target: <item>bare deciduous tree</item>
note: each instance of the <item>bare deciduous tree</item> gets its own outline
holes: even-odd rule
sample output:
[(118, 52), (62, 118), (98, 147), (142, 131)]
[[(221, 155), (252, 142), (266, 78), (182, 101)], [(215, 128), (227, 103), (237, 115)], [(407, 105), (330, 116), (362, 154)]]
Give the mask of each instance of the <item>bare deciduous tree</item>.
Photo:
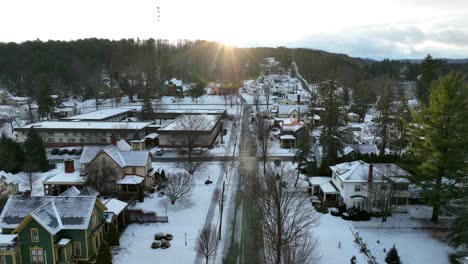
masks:
[(200, 132), (207, 130), (209, 127), (209, 120), (202, 115), (184, 115), (177, 119), (176, 124), (177, 130), (181, 133), (184, 138), (188, 154), (189, 163), (192, 163), (193, 150), (197, 142), (200, 138), (202, 133)]
[(269, 84), (265, 84), (264, 93), (265, 98), (266, 102), (267, 109), (269, 109), (269, 103), (271, 92), (271, 82), (267, 83)]
[(270, 146), (270, 130), (271, 124), (270, 126), (270, 121), (266, 119), (263, 119), (260, 113), (257, 113), (256, 118), (255, 127), (255, 131), (257, 147), (257, 153), (259, 157), (262, 164), (264, 175), (266, 172), (267, 162), (269, 154)]
[(386, 222), (387, 218), (395, 208), (396, 208), (400, 205), (397, 201), (404, 191), (408, 191), (408, 184), (405, 178), (397, 177), (382, 176), (382, 177), (366, 184), (365, 188), (367, 189), (368, 199), (372, 206), (378, 209), (382, 215), (382, 222)]
[(192, 175), (197, 171), (203, 168), (204, 168), (205, 164), (203, 161), (197, 160), (198, 161), (191, 160), (193, 161), (187, 161), (179, 162), (177, 163), (177, 167), (182, 169), (189, 173), (191, 175)]
[(87, 165), (86, 170), (87, 173), (86, 184), (92, 187), (101, 193), (106, 194), (116, 193), (115, 184), (114, 184), (118, 179), (118, 173), (116, 169), (112, 165), (107, 162), (102, 161), (105, 159), (98, 159), (100, 160), (95, 160), (91, 163)]
[(297, 192), (294, 186), (295, 179), (293, 171), (289, 170), (284, 167), (274, 167), (269, 164), (265, 173), (261, 175), (257, 188), (253, 188), (257, 194), (256, 207), (260, 215), (264, 238), (265, 255), (261, 262), (278, 264), (287, 263), (313, 263), (314, 259), (318, 258), (316, 250), (316, 240), (311, 233), (311, 229), (318, 219), (318, 217), (314, 211), (309, 209), (310, 203), (307, 197), (304, 193)]
[(218, 239), (217, 234), (216, 227), (209, 226), (205, 225), (200, 232), (198, 237), (195, 243), (195, 249), (197, 253), (205, 257), (205, 263), (208, 264), (209, 258), (215, 255), (218, 245)]
[(224, 206), (224, 202), (226, 198), (225, 193), (225, 183), (223, 180), (223, 185), (221, 189), (219, 188), (215, 189), (213, 196), (216, 201), (218, 205), (219, 211), (219, 224), (218, 239), (221, 240), (222, 221)]
[(163, 192), (167, 195), (173, 205), (178, 199), (187, 196), (191, 194), (195, 185), (195, 183), (192, 175), (182, 172), (176, 172), (178, 173), (168, 174), (167, 177), (166, 186)]
[(26, 160), (24, 163), (23, 168), (26, 173), (24, 181), (25, 180), (27, 181), (29, 188), (29, 189), (32, 193), (34, 182), (35, 182), (40, 179), (40, 174), (37, 173), (38, 170), (37, 165), (36, 163), (30, 160)]

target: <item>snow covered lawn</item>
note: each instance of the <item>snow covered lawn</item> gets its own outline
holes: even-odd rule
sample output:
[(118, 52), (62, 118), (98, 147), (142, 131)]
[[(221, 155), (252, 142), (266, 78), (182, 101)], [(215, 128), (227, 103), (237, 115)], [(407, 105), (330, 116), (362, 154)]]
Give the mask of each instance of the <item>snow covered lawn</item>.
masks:
[[(442, 264), (449, 263), (448, 255), (450, 252), (450, 248), (447, 244), (433, 238), (430, 234), (428, 230), (404, 229), (369, 229), (363, 228), (357, 230), (362, 238), (366, 241), (368, 248), (376, 259), (378, 263), (385, 263), (385, 258), (387, 253), (383, 252), (385, 247), (386, 252), (395, 244), (401, 260), (403, 264), (424, 264), (433, 263)], [(378, 239), (380, 243), (376, 243)]]
[[(357, 228), (356, 230), (366, 243), (372, 255), (375, 256), (378, 263), (385, 263), (384, 259), (386, 255), (383, 251), (384, 247), (387, 251), (395, 244), (397, 248), (403, 264), (422, 264), (435, 263), (442, 264), (449, 263), (448, 258), (450, 247), (446, 244), (432, 237), (430, 231), (417, 229), (388, 229), (366, 228)], [(354, 241), (354, 237), (350, 228), (361, 222), (346, 221), (339, 217), (335, 217), (328, 214), (320, 214), (320, 223), (312, 229), (319, 242), (319, 251), (321, 255), (321, 263), (325, 264), (330, 263), (348, 263), (353, 255), (357, 257), (357, 263), (367, 263), (367, 259)], [(376, 243), (378, 239), (380, 243)]]
[[(199, 231), (205, 223), (206, 218), (220, 170), (219, 163), (212, 163), (208, 163), (205, 169), (195, 173), (196, 184), (192, 195), (185, 199), (176, 201), (175, 205), (171, 205), (167, 197), (160, 197), (146, 198), (144, 203), (138, 203), (133, 207), (150, 211), (154, 211), (160, 215), (165, 215), (167, 210), (167, 215), (170, 223), (130, 224), (121, 236), (120, 243), (120, 249), (118, 253), (114, 254), (113, 263), (167, 263), (192, 263), (195, 259), (196, 253), (193, 247)], [(160, 232), (173, 234), (174, 238), (171, 242), (171, 247), (167, 249), (151, 249), (151, 244), (154, 240), (154, 235)], [(178, 170), (175, 163), (155, 163), (153, 168), (163, 168), (167, 174)], [(204, 182), (209, 176), (214, 183), (210, 185), (205, 185)], [(187, 245), (185, 245), (185, 233), (187, 237)]]

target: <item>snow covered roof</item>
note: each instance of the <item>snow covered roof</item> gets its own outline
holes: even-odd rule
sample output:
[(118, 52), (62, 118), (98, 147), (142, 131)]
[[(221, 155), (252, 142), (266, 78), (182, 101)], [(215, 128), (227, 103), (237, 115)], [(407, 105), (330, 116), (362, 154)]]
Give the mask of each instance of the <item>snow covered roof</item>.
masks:
[(136, 175), (126, 175), (125, 177), (118, 181), (117, 180), (117, 184), (126, 185), (133, 185), (140, 184), (144, 179), (143, 177)]
[[(368, 180), (369, 170), (369, 164), (359, 160), (360, 161), (347, 162), (335, 165), (336, 166), (330, 166), (330, 169), (344, 182), (365, 182)], [(410, 176), (410, 174), (395, 164), (391, 163), (373, 163), (373, 179), (378, 181), (382, 179), (382, 177), (390, 177), (394, 181), (402, 182), (403, 181), (409, 181), (404, 177)]]
[(175, 78), (170, 79), (169, 81), (165, 81), (165, 85), (169, 85), (167, 84), (171, 83), (177, 86), (182, 86), (182, 81)]
[(10, 184), (18, 184), (19, 182), (18, 180), (13, 174), (5, 172), (6, 171), (2, 171), (4, 170), (0, 171), (0, 178), (4, 178), (5, 183)]
[(99, 152), (103, 151), (112, 159), (122, 168), (128, 166), (146, 166), (147, 160), (149, 156), (149, 151), (121, 151), (118, 147), (113, 145), (110, 145), (104, 148), (95, 146), (85, 146), (82, 154), (80, 158), (80, 164), (87, 164), (91, 162), (96, 156)]
[[(59, 217), (63, 229), (87, 229), (96, 201), (96, 197), (86, 196), (69, 197), (59, 196), (30, 196), (15, 195), (10, 196), (0, 216), (0, 228), (15, 228), (29, 215), (34, 212), (36, 217), (49, 225), (51, 230), (54, 231), (58, 227), (59, 223), (51, 223), (59, 220), (54, 217)], [(35, 210), (43, 207), (41, 210)], [(50, 213), (50, 217), (46, 215)]]
[(45, 229), (51, 234), (54, 235), (62, 229), (63, 227), (61, 219), (56, 207), (53, 201), (49, 201), (43, 205), (32, 212), (31, 211), (31, 216)]
[(131, 151), (131, 147), (125, 140), (121, 139), (120, 140), (116, 142), (116, 147), (121, 151)]
[(336, 187), (335, 187), (331, 181), (327, 181), (329, 182), (325, 182), (319, 185), (323, 193), (328, 194), (339, 194), (339, 192)]
[(79, 195), (80, 193), (80, 191), (74, 186), (71, 187), (64, 192), (59, 195), (59, 196), (70, 197), (74, 197)]
[(15, 244), (17, 242), (15, 241), (18, 235), (16, 234), (0, 234), (0, 246), (10, 246)]
[(202, 128), (196, 130), (199, 131), (211, 131), (220, 119), (222, 117), (219, 115), (181, 115), (176, 119), (172, 122), (163, 127), (158, 130), (159, 133), (166, 131), (180, 131), (185, 129), (181, 128), (183, 123), (190, 119), (195, 118), (204, 119), (204, 121), (200, 121), (207, 124), (202, 126)]
[(291, 117), (284, 120), (284, 121), (280, 123), (280, 125), (283, 131), (291, 131), (295, 132), (302, 128), (303, 128), (304, 125), (303, 122), (301, 122), (294, 118)]
[(332, 178), (328, 176), (312, 176), (314, 177), (309, 177), (309, 181), (310, 181), (312, 185), (320, 185), (327, 182), (331, 181)]
[(67, 245), (67, 244), (71, 242), (71, 240), (66, 238), (61, 238), (57, 244), (59, 247), (63, 247)]
[(86, 180), (84, 177), (80, 176), (80, 170), (76, 170), (72, 173), (68, 173), (62, 172), (55, 175), (43, 181), (43, 184), (74, 184), (81, 185), (85, 184)]
[(62, 120), (104, 120), (115, 116), (118, 115), (126, 113), (137, 109), (119, 108), (112, 108), (108, 109), (104, 109), (91, 112), (74, 116), (62, 118)]
[(307, 113), (309, 111), (309, 107), (306, 105), (279, 105), (278, 108), (278, 113), (281, 115), (288, 115), (292, 112), (295, 111), (303, 113)]
[(95, 197), (99, 196), (99, 192), (92, 187), (91, 186), (87, 186), (83, 188), (80, 193), (79, 196), (90, 196)]
[(103, 151), (107, 153), (121, 168), (128, 166), (146, 166), (148, 157), (149, 157), (149, 151), (122, 151), (118, 150), (118, 148), (112, 145), (109, 146), (104, 148)]
[(119, 215), (128, 205), (128, 203), (118, 200), (119, 199), (109, 198), (111, 199), (106, 199), (102, 200), (102, 201), (107, 208), (106, 212), (111, 212), (117, 215)]
[(281, 138), (279, 139), (284, 140), (295, 140), (295, 137), (292, 135), (283, 135), (279, 137)]
[(143, 138), (148, 139), (155, 139), (160, 135), (156, 133), (151, 133), (147, 135)]
[(379, 152), (377, 145), (373, 144), (355, 144), (351, 146), (355, 151), (361, 154), (372, 154), (370, 153), (378, 154)]
[(45, 121), (40, 123), (29, 124), (22, 127), (19, 129), (28, 129), (32, 127), (38, 130), (43, 129), (58, 129), (71, 130), (75, 129), (86, 130), (114, 130), (138, 130), (143, 129), (152, 123), (146, 122), (112, 122), (90, 121)]

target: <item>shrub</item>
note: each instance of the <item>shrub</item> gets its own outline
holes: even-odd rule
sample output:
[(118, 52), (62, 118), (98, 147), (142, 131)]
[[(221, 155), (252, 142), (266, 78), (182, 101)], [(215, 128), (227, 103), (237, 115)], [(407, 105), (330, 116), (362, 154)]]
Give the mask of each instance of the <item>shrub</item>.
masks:
[(171, 234), (166, 234), (165, 239), (169, 241), (173, 239), (173, 235)]
[(109, 244), (104, 240), (99, 248), (96, 260), (96, 264), (112, 264), (112, 257), (110, 249)]
[(119, 244), (120, 235), (118, 230), (116, 226), (114, 224), (110, 224), (109, 227), (109, 232), (107, 237), (107, 241), (109, 244), (109, 246), (118, 246)]
[(393, 247), (389, 250), (385, 259), (385, 262), (388, 264), (401, 264), (400, 258), (398, 254), (398, 252), (394, 244)]
[(157, 233), (156, 235), (155, 233), (154, 239), (156, 240), (160, 240), (165, 238), (165, 235), (162, 233)]
[(142, 187), (140, 185), (138, 188), (138, 201), (141, 202), (139, 203), (144, 202), (144, 192)]
[(151, 248), (156, 249), (160, 247), (161, 247), (161, 242), (155, 241), (151, 244)]
[(325, 206), (318, 204), (316, 205), (314, 205), (315, 210), (320, 213), (325, 214), (329, 213), (328, 212), (328, 208)]
[(171, 245), (169, 241), (164, 241), (162, 242), (161, 243), (161, 248), (166, 249), (170, 247)]
[(342, 215), (342, 211), (341, 213), (338, 209), (334, 208), (332, 208), (330, 209), (330, 213), (332, 216), (336, 216), (337, 217)]

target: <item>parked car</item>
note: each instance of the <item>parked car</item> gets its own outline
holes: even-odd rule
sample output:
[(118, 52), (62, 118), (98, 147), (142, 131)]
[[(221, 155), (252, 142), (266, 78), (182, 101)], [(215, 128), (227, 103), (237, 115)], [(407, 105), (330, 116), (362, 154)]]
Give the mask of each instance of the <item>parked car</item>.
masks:
[(63, 155), (68, 153), (68, 149), (62, 149), (58, 151), (58, 155)]
[(77, 150), (75, 149), (71, 149), (68, 153), (68, 155), (76, 155)]
[(194, 155), (201, 155), (203, 153), (203, 149), (201, 148), (194, 148), (192, 152)]
[(76, 155), (81, 155), (83, 151), (83, 149), (79, 149), (76, 151)]
[(50, 152), (51, 155), (57, 155), (59, 151), (59, 149), (57, 148), (53, 148)]
[(164, 151), (164, 149), (159, 148), (155, 148), (154, 150), (154, 154), (159, 156), (163, 155)]

